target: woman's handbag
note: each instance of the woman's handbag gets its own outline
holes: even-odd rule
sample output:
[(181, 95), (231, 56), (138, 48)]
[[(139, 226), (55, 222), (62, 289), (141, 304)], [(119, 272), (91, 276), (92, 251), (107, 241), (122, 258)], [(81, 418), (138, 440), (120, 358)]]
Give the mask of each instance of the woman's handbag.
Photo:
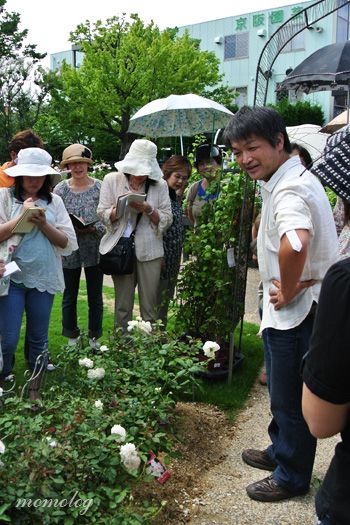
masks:
[(107, 275), (127, 275), (133, 273), (135, 264), (135, 232), (138, 224), (142, 216), (140, 212), (137, 216), (135, 228), (129, 237), (121, 237), (115, 246), (110, 251), (105, 254), (100, 254), (100, 259), (99, 266), (103, 273)]
[(109, 275), (125, 275), (132, 274), (134, 270), (135, 254), (135, 248), (134, 231), (130, 237), (121, 237), (115, 246), (110, 251), (105, 254), (100, 254), (100, 259), (99, 266), (104, 274)]

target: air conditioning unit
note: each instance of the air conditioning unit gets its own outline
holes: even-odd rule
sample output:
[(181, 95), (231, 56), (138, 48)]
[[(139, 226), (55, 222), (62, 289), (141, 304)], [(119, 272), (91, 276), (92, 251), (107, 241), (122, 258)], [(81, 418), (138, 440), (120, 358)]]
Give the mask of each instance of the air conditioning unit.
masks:
[(257, 35), (260, 37), (266, 37), (266, 29), (260, 29), (257, 31)]

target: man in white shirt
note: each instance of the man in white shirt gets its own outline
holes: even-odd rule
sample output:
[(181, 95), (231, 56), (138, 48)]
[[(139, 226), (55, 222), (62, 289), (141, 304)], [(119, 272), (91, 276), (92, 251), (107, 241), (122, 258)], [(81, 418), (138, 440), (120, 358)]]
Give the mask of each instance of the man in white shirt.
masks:
[(226, 142), (231, 146), (240, 167), (254, 180), (262, 181), (261, 193), (263, 201), (257, 245), (259, 269), (263, 283), (264, 296), (261, 328), (267, 341), (265, 356), (271, 405), (272, 419), (268, 430), (272, 444), (265, 450), (246, 449), (242, 454), (243, 460), (252, 467), (273, 471), (272, 475), (248, 486), (247, 493), (254, 500), (272, 502), (308, 493), (317, 442), (311, 435), (302, 415), (301, 406), (302, 382), (300, 367), (302, 358), (307, 351), (322, 279), (330, 266), (337, 259), (337, 236), (331, 208), (323, 188), (318, 179), (303, 167), (298, 156), (290, 157), (290, 144), (283, 120), (278, 113), (269, 108), (255, 108), (243, 107), (231, 120), (225, 131)]

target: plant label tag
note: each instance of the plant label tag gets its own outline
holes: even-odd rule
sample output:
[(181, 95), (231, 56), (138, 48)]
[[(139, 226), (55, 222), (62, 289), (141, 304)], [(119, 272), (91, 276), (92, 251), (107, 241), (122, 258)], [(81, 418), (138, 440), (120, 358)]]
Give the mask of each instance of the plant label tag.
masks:
[(231, 268), (235, 267), (236, 263), (235, 264), (234, 252), (234, 248), (228, 248), (227, 251), (227, 259), (228, 267)]
[(163, 484), (169, 479), (170, 475), (169, 471), (167, 471), (165, 467), (156, 456), (153, 451), (150, 451), (150, 457), (146, 464), (147, 466), (147, 473), (151, 475), (155, 478), (158, 483)]

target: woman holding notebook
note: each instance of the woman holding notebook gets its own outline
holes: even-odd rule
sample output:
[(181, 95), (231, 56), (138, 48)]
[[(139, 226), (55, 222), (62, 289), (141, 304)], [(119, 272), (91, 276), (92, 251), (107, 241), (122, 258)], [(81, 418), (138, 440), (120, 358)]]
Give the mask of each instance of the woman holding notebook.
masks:
[[(157, 292), (160, 275), (162, 258), (164, 253), (163, 246), (163, 234), (172, 222), (172, 216), (171, 207), (167, 184), (162, 178), (162, 172), (156, 159), (157, 147), (152, 141), (140, 139), (134, 141), (124, 159), (115, 164), (118, 171), (107, 174), (102, 183), (100, 198), (97, 213), (108, 229), (100, 244), (100, 253), (105, 254), (111, 251), (119, 241), (134, 235), (136, 260), (133, 273), (125, 275), (112, 275), (115, 289), (115, 325), (126, 331), (128, 323), (132, 319), (135, 290), (137, 284), (141, 318), (146, 321), (155, 321), (157, 317)], [(129, 201), (124, 205), (125, 195), (130, 195)], [(134, 195), (140, 195), (140, 198), (133, 198)]]
[(77, 321), (77, 301), (82, 267), (84, 267), (86, 282), (88, 302), (88, 332), (90, 346), (95, 348), (98, 344), (96, 340), (102, 336), (103, 304), (102, 292), (103, 280), (103, 274), (99, 267), (99, 244), (105, 228), (96, 215), (96, 211), (99, 199), (101, 185), (100, 181), (89, 176), (88, 169), (93, 163), (91, 150), (80, 144), (73, 144), (64, 149), (60, 167), (70, 171), (70, 177), (60, 183), (55, 187), (54, 192), (61, 197), (72, 221), (77, 237), (79, 248), (70, 255), (63, 258), (63, 267), (65, 282), (65, 288), (62, 303), (62, 334), (68, 338), (68, 344), (73, 345), (77, 344), (80, 333)]
[[(0, 333), (2, 337), (2, 346), (4, 366), (0, 376), (0, 385), (11, 372), (24, 312), (26, 312), (27, 356), (30, 370), (34, 371), (39, 357), (48, 344), (48, 329), (51, 310), (55, 293), (64, 291), (64, 283), (61, 256), (67, 255), (77, 248), (76, 237), (72, 225), (61, 198), (51, 193), (51, 175), (58, 175), (51, 166), (52, 158), (46, 151), (40, 148), (27, 148), (19, 151), (17, 165), (6, 169), (6, 174), (15, 178), (14, 188), (0, 188), (0, 254), (7, 262), (11, 259), (17, 264), (20, 270), (1, 280), (0, 293)], [(38, 399), (41, 377), (37, 376), (30, 384), (29, 393), (32, 400)], [(36, 211), (28, 214), (29, 209)], [(23, 220), (24, 215), (28, 216), (27, 220)]]

